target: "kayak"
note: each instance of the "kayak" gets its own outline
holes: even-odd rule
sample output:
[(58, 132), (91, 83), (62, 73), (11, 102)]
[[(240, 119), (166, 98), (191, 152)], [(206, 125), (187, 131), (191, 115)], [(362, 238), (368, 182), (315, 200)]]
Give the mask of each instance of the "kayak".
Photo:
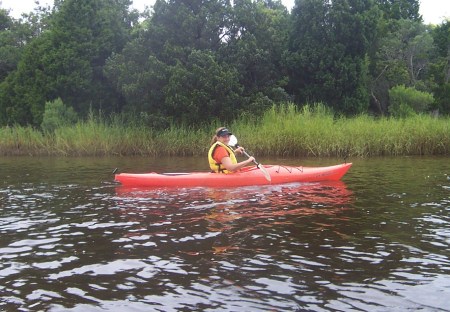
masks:
[(246, 167), (237, 172), (229, 174), (222, 174), (210, 172), (174, 173), (121, 173), (115, 175), (115, 180), (125, 186), (140, 187), (233, 187), (257, 185), (280, 184), (298, 182), (338, 181), (345, 175), (352, 165), (352, 163), (346, 163), (332, 166), (320, 167), (297, 167), (278, 165), (264, 165), (264, 169), (270, 174), (271, 181), (268, 181), (261, 170), (257, 166)]
[(337, 165), (322, 167), (298, 167), (278, 165), (264, 165), (264, 168), (270, 176), (270, 182), (265, 176), (261, 169), (255, 166), (246, 167), (237, 172), (228, 174), (223, 174), (208, 172), (176, 173), (120, 173), (115, 175), (115, 180), (125, 186), (132, 187), (233, 187), (257, 185), (282, 184), (286, 183), (303, 182), (338, 181), (345, 175), (352, 165), (352, 163), (345, 163)]

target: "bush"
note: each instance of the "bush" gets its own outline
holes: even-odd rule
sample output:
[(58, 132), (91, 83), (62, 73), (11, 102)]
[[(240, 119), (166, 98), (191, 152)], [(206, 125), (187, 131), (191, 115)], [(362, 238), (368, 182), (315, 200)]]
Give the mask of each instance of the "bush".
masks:
[(389, 90), (390, 104), (388, 109), (390, 114), (395, 117), (406, 117), (419, 113), (426, 112), (431, 106), (434, 101), (433, 95), (429, 93), (425, 92), (419, 91), (414, 88), (405, 87), (404, 85), (400, 85), (394, 87)]
[(57, 100), (46, 102), (45, 107), (43, 118), (41, 125), (41, 129), (45, 132), (54, 132), (58, 128), (65, 126), (71, 125), (76, 123), (78, 119), (77, 113), (72, 109), (74, 108), (66, 106), (60, 98), (55, 99)]

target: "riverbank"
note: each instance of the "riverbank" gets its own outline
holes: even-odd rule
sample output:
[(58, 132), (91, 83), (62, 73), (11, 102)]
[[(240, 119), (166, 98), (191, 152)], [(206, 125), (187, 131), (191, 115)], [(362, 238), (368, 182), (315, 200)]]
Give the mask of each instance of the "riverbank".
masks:
[[(286, 105), (281, 107), (274, 107), (266, 112), (261, 118), (243, 117), (227, 126), (235, 133), (241, 144), (254, 154), (260, 156), (368, 157), (374, 156), (421, 155), (450, 155), (450, 118), (436, 118), (426, 115), (419, 115), (403, 119), (379, 118), (363, 115), (351, 118), (336, 117), (321, 106), (313, 108), (307, 106), (299, 110), (292, 105)], [(128, 155), (157, 156), (183, 156), (188, 155), (197, 156), (206, 154), (213, 132), (219, 125), (215, 124), (196, 130), (184, 127), (173, 126), (166, 130), (156, 131), (144, 126), (130, 125), (115, 121), (113, 122), (102, 119), (91, 118), (74, 125), (60, 128), (49, 134), (27, 127), (6, 127), (0, 129), (0, 155), (33, 155), (76, 156), (124, 156)]]

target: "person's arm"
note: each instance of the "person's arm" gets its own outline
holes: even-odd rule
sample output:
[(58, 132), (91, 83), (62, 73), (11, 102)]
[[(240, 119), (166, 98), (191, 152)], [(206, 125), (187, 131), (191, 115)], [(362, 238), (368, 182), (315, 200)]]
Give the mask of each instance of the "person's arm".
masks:
[(254, 161), (256, 159), (252, 156), (248, 158), (248, 159), (238, 163), (234, 164), (232, 162), (230, 157), (228, 156), (226, 156), (221, 159), (221, 161), (222, 165), (229, 171), (236, 171), (248, 165)]

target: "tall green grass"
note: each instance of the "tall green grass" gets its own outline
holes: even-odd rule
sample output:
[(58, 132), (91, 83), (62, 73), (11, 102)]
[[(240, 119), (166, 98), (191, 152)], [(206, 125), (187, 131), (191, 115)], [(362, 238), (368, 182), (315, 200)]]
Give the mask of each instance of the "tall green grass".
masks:
[(0, 128), (0, 155), (35, 155), (37, 151), (41, 151), (50, 149), (52, 144), (52, 139), (46, 136), (30, 127), (20, 127), (16, 126), (14, 127), (8, 127)]
[[(337, 117), (323, 105), (305, 106), (299, 109), (293, 103), (273, 107), (257, 118), (250, 116), (243, 116), (228, 126), (239, 139), (239, 143), (258, 156), (283, 156), (358, 157), (406, 155), (450, 155), (450, 120), (446, 118), (436, 118), (426, 115), (418, 115), (404, 119), (386, 118), (379, 118), (363, 115), (351, 118)], [(211, 137), (218, 125), (214, 123), (199, 129), (173, 125), (165, 130), (156, 131), (142, 124), (125, 122), (119, 118), (108, 119), (91, 116), (88, 120), (57, 129), (54, 133), (44, 133), (29, 127), (8, 127), (0, 128), (0, 155), (60, 155), (69, 156), (139, 155), (162, 156), (206, 155)]]
[(450, 120), (446, 118), (436, 118), (426, 115), (418, 115), (404, 119), (386, 118), (377, 118), (366, 115), (362, 115), (352, 118), (336, 117), (322, 105), (306, 106), (300, 109), (291, 104), (273, 107), (265, 113), (261, 121), (257, 123), (250, 120), (239, 120), (233, 126), (233, 130), (240, 135), (241, 140), (245, 140), (245, 145), (251, 146), (252, 150), (259, 155), (298, 156), (336, 156), (340, 157), (351, 156), (356, 157), (408, 155), (448, 155), (450, 151)]

